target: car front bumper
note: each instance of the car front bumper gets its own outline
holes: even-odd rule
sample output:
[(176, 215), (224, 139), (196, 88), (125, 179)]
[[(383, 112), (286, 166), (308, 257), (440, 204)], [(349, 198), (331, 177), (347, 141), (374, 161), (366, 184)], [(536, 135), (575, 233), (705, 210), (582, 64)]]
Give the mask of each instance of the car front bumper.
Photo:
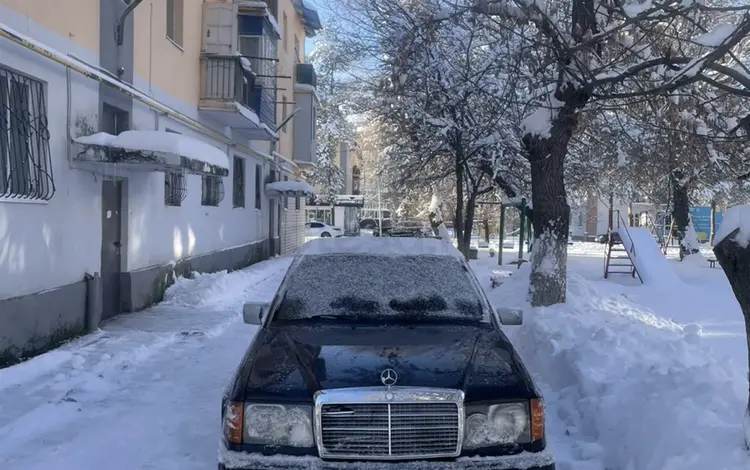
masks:
[(353, 462), (343, 461), (325, 461), (315, 457), (298, 457), (282, 455), (268, 456), (257, 454), (230, 451), (221, 446), (219, 453), (219, 470), (358, 470), (399, 470), (403, 469), (414, 470), (555, 470), (554, 457), (550, 452), (546, 451), (535, 453), (524, 452), (516, 455), (493, 457), (480, 457), (474, 458), (464, 457), (453, 460), (443, 461), (404, 461), (400, 462), (364, 461)]

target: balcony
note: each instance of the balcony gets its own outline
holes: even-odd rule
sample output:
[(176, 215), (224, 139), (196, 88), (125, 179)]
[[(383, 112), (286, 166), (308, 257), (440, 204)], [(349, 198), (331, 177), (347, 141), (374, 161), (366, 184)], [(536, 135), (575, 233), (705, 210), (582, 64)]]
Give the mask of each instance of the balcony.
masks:
[(293, 160), (300, 166), (305, 167), (314, 165), (317, 160), (316, 155), (317, 151), (316, 140), (317, 97), (315, 91), (317, 80), (315, 70), (312, 64), (302, 63), (295, 66), (294, 100), (299, 111), (295, 116), (294, 135)]
[(251, 70), (249, 61), (238, 56), (231, 56), (204, 54), (201, 58), (201, 84), (199, 106), (199, 112), (202, 116), (241, 133), (251, 140), (272, 140), (276, 138), (273, 127), (259, 118), (263, 114), (264, 108), (261, 101), (258, 97), (261, 92), (256, 85), (256, 76)]
[(315, 88), (317, 84), (316, 72), (312, 64), (306, 63), (300, 63), (295, 65), (296, 69), (295, 73), (296, 79), (296, 83), (300, 85), (307, 85)]

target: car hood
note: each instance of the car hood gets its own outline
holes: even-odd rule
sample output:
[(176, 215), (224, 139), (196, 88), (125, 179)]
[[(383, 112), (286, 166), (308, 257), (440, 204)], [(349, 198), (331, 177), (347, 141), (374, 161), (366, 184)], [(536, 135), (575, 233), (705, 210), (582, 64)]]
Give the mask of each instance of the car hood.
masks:
[(313, 326), (282, 326), (261, 329), (239, 373), (235, 394), (246, 400), (269, 400), (303, 402), (311, 401), (314, 393), (322, 389), (382, 386), (381, 372), (389, 367), (398, 373), (397, 386), (411, 386), (462, 389), (468, 402), (489, 399), (539, 396), (520, 359), (505, 335), (487, 325), (391, 326), (344, 326), (323, 321)]

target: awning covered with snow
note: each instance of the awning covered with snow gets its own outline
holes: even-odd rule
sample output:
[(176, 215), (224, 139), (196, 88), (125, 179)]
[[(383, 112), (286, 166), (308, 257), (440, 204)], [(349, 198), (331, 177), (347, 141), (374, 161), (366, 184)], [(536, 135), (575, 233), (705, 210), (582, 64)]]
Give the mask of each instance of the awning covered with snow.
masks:
[(180, 134), (168, 132), (130, 130), (116, 136), (102, 132), (72, 139), (77, 151), (73, 162), (75, 167), (95, 172), (111, 173), (114, 169), (146, 172), (153, 171), (176, 172), (224, 177), (229, 175), (229, 159), (225, 152), (205, 142)]
[(295, 181), (277, 181), (265, 185), (266, 195), (271, 198), (289, 196), (296, 196), (315, 195), (316, 193), (315, 188), (305, 182)]

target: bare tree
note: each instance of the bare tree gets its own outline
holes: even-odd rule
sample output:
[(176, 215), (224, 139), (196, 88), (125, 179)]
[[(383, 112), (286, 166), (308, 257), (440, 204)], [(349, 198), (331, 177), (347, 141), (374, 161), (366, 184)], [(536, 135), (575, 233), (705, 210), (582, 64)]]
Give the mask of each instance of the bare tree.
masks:
[[(750, 31), (750, 6), (726, 4), (707, 5), (700, 2), (676, 0), (654, 2), (573, 0), (547, 3), (518, 0), (501, 0), (480, 4), (479, 9), (503, 19), (496, 24), (497, 29), (507, 30), (507, 19), (516, 20), (514, 30), (522, 39), (519, 43), (536, 50), (536, 61), (528, 61), (527, 72), (531, 88), (544, 91), (537, 97), (537, 107), (523, 122), (523, 145), (531, 165), (532, 197), (534, 212), (534, 254), (532, 260), (530, 299), (533, 305), (549, 305), (565, 301), (567, 246), (570, 209), (567, 202), (564, 175), (569, 147), (585, 112), (596, 105), (622, 104), (624, 100), (657, 96), (698, 83), (734, 96), (750, 96), (750, 74), (747, 67), (737, 68), (732, 64), (743, 64), (739, 57), (748, 45), (747, 36)], [(728, 133), (741, 132), (744, 115), (732, 116), (737, 124)]]

